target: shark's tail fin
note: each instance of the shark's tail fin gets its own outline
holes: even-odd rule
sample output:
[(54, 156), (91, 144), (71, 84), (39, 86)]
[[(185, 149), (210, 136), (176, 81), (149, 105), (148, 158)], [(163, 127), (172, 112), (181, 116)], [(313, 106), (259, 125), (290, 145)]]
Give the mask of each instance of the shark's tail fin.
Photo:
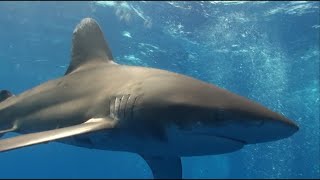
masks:
[(0, 103), (5, 100), (11, 97), (12, 96), (14, 95), (10, 92), (6, 90), (0, 90)]

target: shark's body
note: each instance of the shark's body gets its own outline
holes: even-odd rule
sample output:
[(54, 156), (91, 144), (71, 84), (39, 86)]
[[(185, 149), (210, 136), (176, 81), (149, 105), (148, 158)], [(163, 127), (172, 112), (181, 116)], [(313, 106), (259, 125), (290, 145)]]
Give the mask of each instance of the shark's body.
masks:
[[(143, 95), (149, 89), (144, 89), (143, 83), (152, 78), (162, 78), (161, 75), (166, 76), (171, 75), (173, 80), (176, 78), (181, 78), (180, 75), (156, 69), (149, 69), (137, 67), (121, 66), (113, 64), (106, 64), (101, 66), (89, 69), (53, 80), (43, 84), (18, 96), (10, 98), (6, 102), (1, 104), (0, 108), (4, 110), (0, 112), (1, 119), (10, 119), (14, 118), (20, 128), (17, 132), (25, 134), (70, 126), (80, 124), (92, 118), (97, 118), (108, 117), (112, 114), (115, 119), (122, 119), (118, 126), (122, 129), (117, 128), (103, 132), (95, 133), (88, 135), (80, 135), (60, 140), (61, 142), (91, 148), (121, 151), (126, 151), (146, 154), (154, 156), (159, 155), (159, 149), (161, 149), (161, 154), (167, 156), (188, 156), (197, 155), (220, 154), (239, 149), (246, 143), (239, 140), (210, 136), (204, 132), (194, 132), (199, 134), (192, 135), (187, 129), (179, 129), (179, 123), (175, 124), (156, 127), (141, 127), (144, 123), (130, 122), (135, 114), (135, 106)], [(157, 123), (155, 119), (147, 119), (152, 123)], [(210, 143), (214, 138), (221, 142)], [(163, 87), (167, 88), (167, 82), (157, 82), (163, 83)], [(181, 138), (175, 141), (174, 138)], [(218, 147), (216, 143), (221, 143)], [(111, 109), (113, 103), (114, 109)]]
[(247, 99), (212, 85), (190, 77), (163, 70), (148, 68), (119, 65), (114, 62), (111, 53), (98, 25), (93, 19), (85, 18), (77, 27), (74, 32), (72, 56), (72, 61), (65, 75), (58, 79), (49, 81), (23, 93), (17, 96), (12, 96), (8, 91), (1, 91), (0, 98), (0, 135), (12, 131), (25, 134), (17, 137), (0, 140), (0, 152), (49, 141), (57, 141), (82, 147), (105, 150), (124, 151), (140, 154), (147, 162), (152, 170), (155, 177), (182, 177), (181, 156), (193, 156), (219, 154), (231, 152), (241, 149), (243, 145), (277, 140), (288, 137), (298, 130), (298, 126), (283, 116)]

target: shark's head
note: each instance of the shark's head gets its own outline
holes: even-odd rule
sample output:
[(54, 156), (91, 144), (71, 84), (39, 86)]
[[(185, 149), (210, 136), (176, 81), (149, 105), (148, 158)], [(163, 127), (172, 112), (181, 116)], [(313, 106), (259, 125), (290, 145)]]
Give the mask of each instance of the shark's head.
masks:
[(225, 90), (204, 82), (185, 76), (167, 72), (165, 72), (146, 78), (141, 85), (142, 94), (135, 103), (133, 111), (134, 120), (140, 120), (154, 128), (157, 132), (161, 128), (175, 126), (179, 129), (197, 134), (203, 134), (214, 137), (222, 137), (239, 141), (245, 144), (251, 144), (272, 141), (282, 139), (290, 136), (296, 132), (299, 128), (295, 123), (283, 116), (266, 108), (259, 104)]

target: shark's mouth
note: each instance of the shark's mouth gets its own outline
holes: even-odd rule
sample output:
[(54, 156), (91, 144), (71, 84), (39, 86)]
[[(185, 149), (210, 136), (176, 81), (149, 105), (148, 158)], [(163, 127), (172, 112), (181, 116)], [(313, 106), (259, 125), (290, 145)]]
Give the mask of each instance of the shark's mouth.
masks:
[(195, 135), (209, 136), (214, 137), (220, 138), (227, 139), (231, 141), (233, 141), (244, 144), (244, 145), (247, 144), (249, 144), (244, 140), (239, 139), (232, 137), (230, 137), (226, 136), (213, 133), (203, 132), (189, 132)]
[(234, 134), (223, 134), (224, 131), (218, 130), (214, 128), (199, 127), (197, 124), (196, 126), (194, 126), (190, 129), (181, 129), (176, 126), (171, 126), (170, 130), (168, 131), (179, 133), (186, 135), (188, 137), (194, 136), (201, 137), (206, 137), (214, 139), (226, 140), (227, 141), (239, 143), (245, 145), (249, 143), (241, 137), (238, 137)]
[(213, 129), (205, 128), (195, 128), (187, 130), (185, 129), (180, 129), (174, 126), (167, 129), (168, 139), (169, 143), (177, 153), (183, 156), (192, 156), (211, 155), (229, 153), (241, 149), (245, 145), (249, 143), (241, 139), (227, 134), (225, 135), (217, 132)]

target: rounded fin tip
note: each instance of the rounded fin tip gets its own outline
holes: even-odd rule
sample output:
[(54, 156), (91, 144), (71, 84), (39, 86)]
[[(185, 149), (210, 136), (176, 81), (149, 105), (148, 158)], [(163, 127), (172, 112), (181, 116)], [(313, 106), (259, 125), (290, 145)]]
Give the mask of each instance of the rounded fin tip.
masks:
[(86, 26), (90, 26), (94, 25), (98, 26), (98, 23), (93, 19), (88, 17), (81, 20), (81, 21), (76, 27), (73, 32), (74, 33), (78, 32), (80, 29), (84, 29), (82, 28)]

